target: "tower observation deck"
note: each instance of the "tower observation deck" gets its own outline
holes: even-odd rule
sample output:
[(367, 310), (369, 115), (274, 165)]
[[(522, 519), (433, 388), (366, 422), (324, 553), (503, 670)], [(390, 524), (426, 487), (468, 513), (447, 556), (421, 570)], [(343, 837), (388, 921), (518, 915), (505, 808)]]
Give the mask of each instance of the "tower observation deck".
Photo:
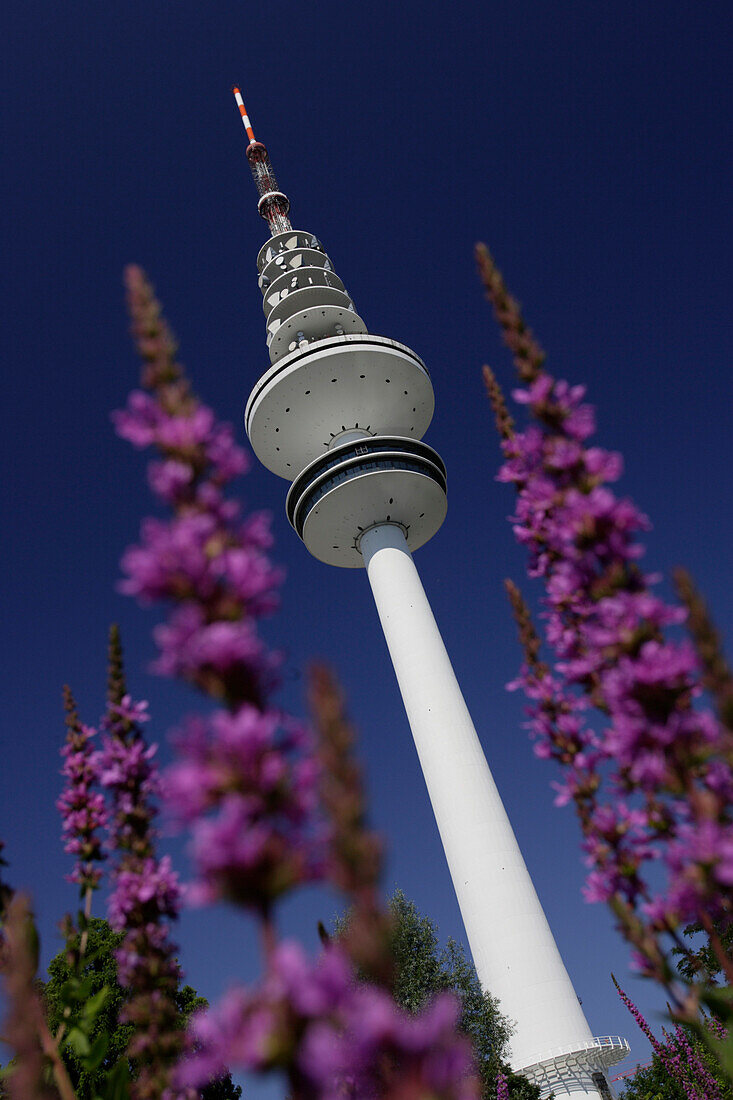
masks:
[(291, 228), (289, 199), (279, 190), (265, 146), (256, 140), (239, 89), (233, 89), (249, 141), (247, 155), (259, 194), (258, 208), (272, 234), (257, 255), (270, 364), (254, 386), (246, 405), (245, 426), (253, 451), (266, 468), (291, 483), (286, 502), (287, 518), (311, 554), (326, 564), (366, 570), (392, 660), (481, 984), (500, 1000), (502, 1010), (516, 1025), (511, 1041), (511, 1065), (539, 1085), (543, 1096), (606, 1099), (612, 1096), (606, 1070), (628, 1054), (628, 1042), (618, 1037), (593, 1037), (554, 940), (493, 779), (411, 555), (437, 532), (446, 516), (446, 469), (440, 456), (422, 440), (434, 412), (433, 386), (426, 366), (415, 352), (394, 340), (370, 333), (320, 242), (311, 232)]

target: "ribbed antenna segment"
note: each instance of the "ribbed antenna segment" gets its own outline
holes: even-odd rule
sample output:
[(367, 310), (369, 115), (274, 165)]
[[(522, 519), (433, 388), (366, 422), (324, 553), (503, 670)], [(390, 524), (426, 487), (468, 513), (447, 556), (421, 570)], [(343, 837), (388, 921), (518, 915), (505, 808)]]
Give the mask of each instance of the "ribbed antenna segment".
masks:
[(240, 90), (236, 85), (232, 90), (236, 100), (245, 129), (251, 143), (255, 142), (255, 137), (243, 100)]
[(292, 230), (292, 226), (288, 216), (290, 205), (287, 196), (278, 189), (277, 181), (265, 145), (256, 140), (239, 88), (235, 86), (233, 91), (249, 140), (246, 154), (259, 196), (258, 211), (267, 222), (272, 236)]

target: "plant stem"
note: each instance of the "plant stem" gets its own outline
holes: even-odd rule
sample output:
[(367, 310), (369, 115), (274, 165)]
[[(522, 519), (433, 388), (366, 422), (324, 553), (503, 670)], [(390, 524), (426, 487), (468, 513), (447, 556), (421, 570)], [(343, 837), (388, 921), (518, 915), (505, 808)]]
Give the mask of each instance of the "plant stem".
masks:
[(267, 912), (263, 916), (260, 928), (261, 939), (265, 960), (269, 963), (272, 959), (275, 950), (277, 946), (277, 935), (274, 922), (271, 913)]
[(64, 1063), (59, 1052), (58, 1043), (51, 1034), (45, 1020), (42, 1016), (39, 1008), (38, 1031), (42, 1049), (51, 1062), (55, 1081), (62, 1100), (77, 1100), (76, 1095)]
[(84, 908), (85, 926), (80, 939), (79, 966), (85, 953), (88, 940), (88, 924), (91, 914), (92, 901), (93, 891), (91, 886), (87, 886), (85, 894), (85, 903)]

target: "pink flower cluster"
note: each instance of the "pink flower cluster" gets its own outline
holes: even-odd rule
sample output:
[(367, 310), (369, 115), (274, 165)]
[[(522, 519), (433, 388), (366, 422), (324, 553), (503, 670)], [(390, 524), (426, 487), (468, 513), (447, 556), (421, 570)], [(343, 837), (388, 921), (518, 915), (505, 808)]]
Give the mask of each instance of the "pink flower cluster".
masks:
[[(161, 936), (161, 923), (166, 918), (173, 919), (177, 915), (180, 893), (177, 876), (172, 869), (169, 855), (158, 860), (152, 857), (144, 858), (135, 869), (121, 869), (115, 879), (115, 889), (109, 903), (108, 912), (109, 921), (114, 930), (123, 931), (133, 928), (143, 928), (148, 939), (155, 941), (157, 947), (161, 947), (165, 937)], [(123, 949), (118, 960), (120, 964), (119, 979), (122, 985), (133, 985), (132, 976), (137, 959), (130, 960), (129, 953)]]
[(112, 415), (119, 435), (141, 449), (155, 444), (167, 457), (164, 462), (154, 464), (150, 472), (152, 490), (172, 503), (188, 499), (189, 491), (196, 474), (196, 463), (207, 463), (210, 468), (210, 479), (220, 486), (247, 470), (249, 463), (246, 454), (234, 441), (231, 425), (217, 423), (211, 409), (197, 403), (185, 404), (189, 394), (181, 392), (182, 404), (177, 412), (168, 411), (153, 397), (142, 391), (133, 391), (129, 398), (127, 408)]
[(679, 1025), (675, 1025), (674, 1036), (662, 1029), (665, 1041), (661, 1043), (654, 1035), (645, 1017), (614, 979), (614, 983), (621, 998), (639, 1027), (648, 1039), (653, 1050), (672, 1079), (680, 1084), (685, 1093), (687, 1100), (723, 1100), (720, 1087), (700, 1055), (699, 1048), (692, 1044), (687, 1034)]
[(134, 1091), (137, 1100), (158, 1100), (169, 1088), (172, 1068), (184, 1046), (181, 1023), (175, 997), (181, 975), (168, 929), (171, 921), (177, 917), (181, 890), (168, 856), (159, 858), (156, 853), (154, 821), (157, 811), (154, 800), (161, 786), (153, 760), (157, 746), (147, 747), (139, 725), (148, 720), (147, 703), (134, 701), (126, 691), (118, 629), (111, 630), (108, 702), (103, 724), (105, 733), (98, 763), (99, 780), (111, 797), (112, 813), (110, 843), (118, 858), (112, 872), (112, 891), (108, 904), (108, 917), (113, 930), (125, 933), (116, 955), (118, 980), (130, 993), (121, 1018), (135, 1027), (126, 1052), (138, 1070)]
[(509, 1093), (507, 1080), (503, 1073), (499, 1073), (497, 1077), (497, 1085), (496, 1100), (509, 1100)]
[(160, 858), (155, 855), (153, 822), (156, 812), (152, 799), (159, 791), (160, 781), (152, 760), (158, 746), (147, 746), (139, 731), (138, 723), (147, 720), (147, 702), (133, 702), (129, 695), (124, 695), (119, 703), (109, 702), (104, 722), (106, 731), (98, 762), (99, 782), (111, 794), (113, 813), (111, 844), (121, 857), (113, 873), (113, 891), (108, 902), (108, 917), (113, 929), (127, 933), (117, 956), (120, 983), (134, 989), (144, 982), (141, 974), (150, 966), (154, 953), (172, 960), (172, 947), (168, 942), (167, 921), (177, 917), (180, 900), (180, 888), (168, 856)]
[(115, 847), (122, 850), (134, 850), (139, 837), (143, 835), (154, 815), (154, 810), (149, 800), (159, 793), (159, 776), (151, 761), (157, 752), (157, 745), (147, 745), (136, 726), (149, 720), (147, 701), (134, 702), (129, 695), (125, 695), (119, 704), (110, 702), (102, 723), (105, 731), (101, 748), (96, 760), (99, 781), (103, 788), (111, 792), (115, 814)]
[(158, 627), (155, 636), (161, 653), (155, 669), (165, 675), (180, 676), (223, 699), (239, 699), (244, 686), (249, 697), (265, 691), (278, 661), (258, 639), (253, 621), (275, 609), (282, 572), (273, 567), (265, 552), (271, 544), (268, 518), (259, 514), (242, 521), (238, 502), (226, 498), (222, 488), (249, 466), (246, 456), (233, 440), (231, 426), (217, 423), (211, 410), (199, 403), (180, 380), (166, 383), (151, 394), (134, 391), (125, 410), (113, 414), (118, 433), (138, 447), (154, 446), (165, 458), (150, 464), (149, 479), (154, 493), (175, 511), (168, 521), (151, 518), (143, 521), (140, 544), (127, 549), (121, 565), (126, 575), (120, 589), (144, 602), (167, 599), (176, 605), (167, 623)]
[(194, 1019), (193, 1036), (198, 1051), (181, 1070), (182, 1084), (201, 1085), (229, 1064), (252, 1071), (282, 1068), (289, 1073), (290, 1094), (302, 1100), (341, 1100), (345, 1095), (362, 1099), (388, 1096), (397, 1100), (415, 1100), (426, 1095), (441, 1100), (479, 1100), (468, 1041), (455, 1038), (459, 1007), (453, 995), (441, 995), (417, 1018), (404, 1013), (383, 989), (356, 981), (350, 961), (338, 947), (328, 947), (315, 963), (310, 962), (296, 943), (282, 942), (272, 956), (266, 978), (258, 990), (232, 990), (215, 1009), (201, 1014)]
[[(386, 988), (358, 983), (347, 952), (331, 947), (317, 963), (309, 963), (296, 946), (278, 943), (273, 916), (274, 903), (300, 884), (325, 877), (344, 862), (324, 825), (318, 795), (322, 775), (310, 736), (301, 725), (268, 704), (276, 660), (257, 635), (257, 620), (274, 609), (281, 573), (268, 562), (269, 526), (263, 515), (241, 520), (239, 505), (224, 496), (224, 485), (247, 465), (230, 434), (192, 394), (175, 356), (175, 346), (144, 275), (135, 267), (126, 273), (133, 328), (144, 361), (143, 384), (149, 392), (133, 394), (126, 410), (116, 416), (117, 431), (137, 446), (154, 446), (162, 460), (151, 464), (149, 480), (154, 493), (173, 509), (171, 519), (145, 521), (140, 545), (126, 552), (124, 590), (142, 601), (165, 600), (171, 606), (166, 621), (157, 628), (158, 671), (186, 679), (220, 705), (205, 717), (190, 718), (174, 738), (178, 759), (165, 776), (164, 795), (174, 821), (190, 829), (197, 877), (190, 894), (197, 902), (227, 899), (252, 911), (259, 920), (266, 954), (266, 975), (259, 989), (233, 992), (218, 1007), (198, 1018), (192, 1036), (196, 1053), (181, 1068), (182, 1086), (200, 1085), (234, 1064), (258, 1072), (279, 1068), (288, 1075), (292, 1098), (336, 1098), (343, 1086), (351, 1096), (476, 1100), (469, 1046), (456, 1036), (457, 1006), (451, 998), (438, 1000), (420, 1018), (407, 1018), (399, 1011)], [(359, 857), (370, 866), (350, 867), (343, 878), (372, 901), (379, 846), (360, 842), (363, 812), (353, 771), (333, 745), (329, 758), (339, 773), (331, 790), (332, 803), (342, 792), (350, 804), (344, 808)], [(141, 905), (138, 887), (118, 899), (118, 908)], [(160, 892), (153, 883), (151, 903), (166, 896), (168, 880), (162, 875)], [(388, 935), (380, 924), (373, 955)], [(338, 741), (340, 714), (330, 716)]]
[[(629, 499), (619, 499), (609, 486), (622, 475), (621, 457), (589, 444), (596, 420), (582, 387), (555, 380), (544, 368), (545, 355), (524, 320), (486, 246), (476, 246), (479, 273), (524, 387), (513, 395), (531, 416), (527, 429), (517, 432), (494, 374), (485, 366), (484, 377), (506, 457), (498, 479), (515, 485), (518, 495), (513, 523), (516, 537), (529, 550), (529, 573), (544, 582), (546, 639), (555, 656), (551, 667), (539, 658), (541, 644), (522, 596), (512, 582), (506, 582), (527, 660), (517, 683), (530, 699), (530, 724), (538, 755), (557, 760), (563, 772), (557, 802), (574, 801), (582, 827), (590, 871), (586, 895), (609, 902), (642, 970), (658, 979), (682, 1008), (671, 982), (670, 938), (684, 952), (680, 929), (687, 924), (704, 928), (720, 969), (733, 981), (733, 965), (719, 936), (733, 923), (731, 850), (733, 843), (733, 687), (716, 632), (689, 577), (674, 578), (687, 611), (667, 604), (652, 591), (659, 577), (642, 573), (640, 535), (650, 524)], [(673, 629), (685, 620), (696, 649), (674, 637)], [(700, 705), (703, 683), (722, 721)]]
[(98, 831), (106, 829), (108, 818), (103, 795), (94, 789), (97, 779), (97, 755), (92, 747), (92, 739), (96, 734), (95, 730), (79, 721), (69, 688), (64, 690), (67, 713), (67, 739), (60, 752), (64, 760), (62, 771), (67, 782), (56, 804), (61, 816), (65, 851), (77, 857), (69, 879), (78, 883), (83, 891), (96, 888), (101, 878), (100, 863), (106, 858), (102, 848), (102, 837)]
[[(583, 403), (584, 387), (571, 387), (541, 370), (530, 386), (513, 394), (538, 422), (523, 432), (513, 432), (502, 442), (506, 458), (498, 479), (515, 484), (518, 492), (513, 531), (530, 553), (530, 575), (544, 579), (546, 636), (557, 658), (552, 672), (527, 664), (520, 680), (532, 702), (530, 727), (538, 740), (537, 753), (558, 759), (566, 773), (559, 800), (575, 799), (584, 810), (585, 848), (592, 868), (586, 893), (592, 900), (623, 896), (632, 906), (641, 900), (646, 917), (661, 929), (698, 920), (702, 912), (719, 921), (733, 918), (729, 886), (733, 883), (733, 823), (730, 816), (733, 788), (730, 747), (711, 712), (691, 705), (700, 693), (697, 659), (690, 644), (664, 639), (664, 629), (685, 619), (684, 610), (667, 605), (649, 590), (656, 578), (644, 575), (636, 564), (644, 551), (635, 536), (649, 524), (629, 500), (618, 499), (608, 486), (621, 472), (620, 457), (584, 444), (594, 427), (593, 409)], [(662, 856), (668, 876), (665, 888), (652, 897), (640, 869)], [(607, 800), (598, 797), (604, 765), (611, 766)], [(590, 705), (601, 710), (601, 722), (588, 721)]]
[(192, 717), (174, 738), (178, 759), (166, 772), (165, 799), (174, 820), (191, 828), (193, 856), (200, 880), (191, 891), (191, 899), (201, 903), (225, 898), (260, 911), (268, 911), (273, 900), (295, 885), (322, 876), (325, 843), (314, 824), (316, 818), (318, 770), (310, 750), (310, 737), (303, 726), (277, 711), (261, 711), (247, 702), (232, 712), (219, 710), (206, 718)]
[(149, 465), (150, 487), (173, 510), (170, 518), (143, 521), (141, 543), (124, 553), (122, 590), (144, 602), (164, 600), (171, 606), (166, 620), (154, 630), (159, 650), (156, 671), (185, 679), (227, 707), (204, 719), (191, 719), (177, 737), (179, 760), (167, 779), (167, 802), (177, 823), (191, 827), (193, 856), (199, 876), (190, 897), (201, 902), (224, 897), (265, 913), (276, 896), (323, 873), (323, 837), (314, 823), (316, 769), (308, 735), (286, 716), (267, 709), (267, 695), (273, 685), (278, 659), (258, 636), (257, 620), (275, 610), (282, 571), (273, 566), (266, 553), (272, 541), (268, 518), (261, 513), (242, 519), (240, 504), (225, 495), (225, 486), (249, 466), (245, 453), (235, 444), (230, 426), (218, 423), (213, 413), (196, 398), (175, 359), (173, 342), (142, 272), (134, 267), (126, 272), (133, 329), (146, 364), (142, 379), (149, 392), (133, 392), (125, 409), (114, 416), (117, 432), (138, 447), (153, 446), (162, 458)]

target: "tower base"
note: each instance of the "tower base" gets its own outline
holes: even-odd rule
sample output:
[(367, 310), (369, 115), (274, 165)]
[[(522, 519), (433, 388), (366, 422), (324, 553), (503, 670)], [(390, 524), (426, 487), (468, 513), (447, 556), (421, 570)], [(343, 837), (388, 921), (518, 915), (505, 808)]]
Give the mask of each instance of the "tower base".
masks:
[(585, 1100), (613, 1100), (614, 1094), (607, 1078), (607, 1069), (626, 1057), (630, 1049), (628, 1041), (618, 1036), (602, 1036), (579, 1047), (575, 1045), (554, 1050), (531, 1064), (517, 1069), (531, 1082), (539, 1087), (543, 1098), (554, 1094), (555, 1100)]

